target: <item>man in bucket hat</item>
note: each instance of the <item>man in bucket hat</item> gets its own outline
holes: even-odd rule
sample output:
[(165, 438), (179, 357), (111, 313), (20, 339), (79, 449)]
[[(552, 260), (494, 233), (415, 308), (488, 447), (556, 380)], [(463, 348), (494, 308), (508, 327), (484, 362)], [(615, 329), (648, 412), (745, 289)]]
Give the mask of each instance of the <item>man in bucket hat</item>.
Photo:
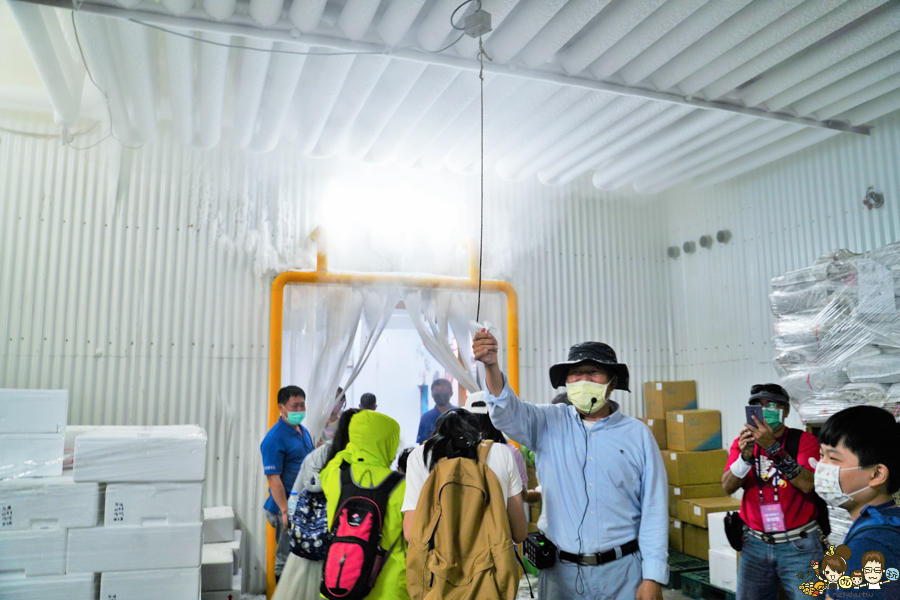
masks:
[(604, 343), (586, 342), (571, 347), (567, 360), (550, 367), (550, 381), (555, 388), (565, 385), (571, 404), (535, 405), (519, 401), (497, 364), (497, 340), (485, 330), (475, 334), (473, 345), (475, 357), (485, 365), (487, 390), (485, 396), (492, 422), (508, 436), (535, 451), (537, 470), (543, 493), (543, 509), (537, 526), (558, 549), (556, 564), (540, 572), (539, 597), (557, 599), (580, 598), (614, 598), (618, 600), (661, 600), (661, 586), (668, 581), (667, 551), (668, 539), (667, 479), (660, 451), (648, 427), (633, 418), (623, 415), (610, 395), (615, 388), (628, 391), (629, 377), (627, 365), (618, 363), (614, 350)]

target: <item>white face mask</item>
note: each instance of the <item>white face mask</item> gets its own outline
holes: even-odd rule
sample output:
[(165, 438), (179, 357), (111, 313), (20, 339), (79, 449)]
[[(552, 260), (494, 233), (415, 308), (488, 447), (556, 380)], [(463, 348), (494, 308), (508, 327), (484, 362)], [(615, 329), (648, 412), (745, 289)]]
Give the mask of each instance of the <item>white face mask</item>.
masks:
[(816, 466), (814, 477), (814, 484), (815, 492), (828, 504), (834, 507), (839, 507), (851, 501), (853, 496), (867, 489), (870, 486), (865, 486), (857, 491), (847, 494), (842, 490), (839, 479), (840, 471), (845, 470), (856, 470), (862, 467), (842, 468), (838, 465), (828, 464), (820, 461)]
[(574, 406), (581, 412), (589, 415), (601, 409), (605, 405), (607, 401), (606, 397), (609, 384), (599, 384), (592, 381), (587, 381), (583, 380), (566, 384), (567, 396)]

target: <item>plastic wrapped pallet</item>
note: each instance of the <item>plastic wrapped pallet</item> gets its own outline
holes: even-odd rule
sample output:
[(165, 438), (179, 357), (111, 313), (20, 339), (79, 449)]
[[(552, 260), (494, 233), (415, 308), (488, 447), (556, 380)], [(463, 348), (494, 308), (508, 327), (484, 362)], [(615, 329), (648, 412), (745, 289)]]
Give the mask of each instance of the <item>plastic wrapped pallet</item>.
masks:
[(799, 415), (807, 423), (820, 424), (839, 411), (854, 405), (869, 405), (887, 407), (896, 415), (900, 406), (900, 392), (891, 402), (888, 386), (900, 381), (900, 242), (863, 254), (855, 254), (843, 249), (824, 254), (811, 266), (786, 273), (773, 279), (770, 305), (777, 318), (773, 343), (775, 368)]
[(75, 439), (74, 450), (74, 477), (76, 481), (121, 482), (203, 482), (205, 474), (207, 436), (203, 428), (193, 425), (147, 427), (128, 426), (100, 427), (84, 433)]
[(100, 508), (100, 486), (96, 483), (76, 483), (70, 474), (61, 476), (35, 479), (20, 479), (8, 481), (0, 481), (0, 507), (2, 511), (0, 518), (0, 532), (18, 530), (41, 529), (63, 529), (93, 527), (97, 525)]

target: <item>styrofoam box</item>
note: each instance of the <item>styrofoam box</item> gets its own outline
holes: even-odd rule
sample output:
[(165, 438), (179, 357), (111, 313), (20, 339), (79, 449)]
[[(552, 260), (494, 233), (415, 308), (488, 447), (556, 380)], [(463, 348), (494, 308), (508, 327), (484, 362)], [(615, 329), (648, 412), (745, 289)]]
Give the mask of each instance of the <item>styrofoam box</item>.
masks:
[(80, 574), (79, 575), (20, 577), (0, 578), (0, 598), (7, 598), (17, 600), (95, 600), (95, 579), (93, 574)]
[(26, 576), (55, 575), (62, 575), (66, 573), (66, 547), (67, 531), (60, 529), (33, 530), (0, 532), (0, 573), (22, 573)]
[(737, 552), (730, 548), (726, 550), (710, 550), (709, 555), (709, 563), (710, 583), (721, 588), (732, 591), (736, 591), (737, 573), (738, 562), (737, 561)]
[(87, 426), (67, 425), (65, 431), (64, 454), (64, 468), (70, 468), (73, 466), (74, 450), (75, 441), (77, 437), (86, 433), (102, 427), (97, 425)]
[(92, 527), (97, 525), (99, 510), (100, 486), (96, 483), (75, 483), (70, 473), (57, 477), (0, 481), (0, 531), (50, 528), (61, 529)]
[(100, 427), (84, 433), (75, 439), (74, 463), (74, 477), (76, 481), (123, 482), (199, 482), (204, 480), (205, 472), (207, 436), (203, 429), (194, 425), (176, 426), (120, 426)]
[(169, 525), (191, 523), (200, 523), (202, 519), (202, 483), (150, 483), (148, 484), (110, 484), (106, 487), (104, 521), (106, 527), (131, 526)]
[(71, 573), (168, 569), (195, 568), (200, 566), (202, 539), (202, 527), (200, 523), (149, 527), (101, 527), (69, 530), (66, 572)]
[(226, 548), (232, 552), (233, 556), (233, 574), (238, 574), (240, 567), (240, 555), (242, 534), (241, 530), (237, 529), (234, 532), (234, 540), (230, 542), (226, 542), (210, 544), (204, 544), (204, 546), (212, 546), (222, 548)]
[(233, 541), (234, 537), (234, 515), (232, 507), (228, 506), (221, 507), (208, 507), (203, 509), (204, 535), (204, 543), (216, 543)]
[(63, 466), (63, 456), (64, 434), (30, 434), (0, 434), (0, 480), (13, 479), (24, 477), (57, 477), (62, 474)]
[(235, 590), (202, 592), (201, 595), (201, 600), (241, 600), (241, 589), (233, 589)]
[(172, 569), (117, 572), (106, 572), (102, 574), (100, 598), (104, 600), (108, 598), (118, 600), (145, 600), (149, 598), (155, 598), (169, 600), (197, 600), (200, 590), (200, 571), (197, 567), (188, 569)]
[(727, 512), (719, 512), (715, 513), (709, 513), (707, 520), (709, 535), (709, 545), (710, 549), (732, 550), (727, 538), (725, 531), (725, 527), (724, 520)]
[(69, 392), (63, 390), (0, 389), (0, 433), (63, 433), (66, 427)]
[(231, 590), (234, 576), (234, 554), (232, 549), (222, 544), (204, 544), (202, 549), (201, 570), (202, 591), (210, 591)]

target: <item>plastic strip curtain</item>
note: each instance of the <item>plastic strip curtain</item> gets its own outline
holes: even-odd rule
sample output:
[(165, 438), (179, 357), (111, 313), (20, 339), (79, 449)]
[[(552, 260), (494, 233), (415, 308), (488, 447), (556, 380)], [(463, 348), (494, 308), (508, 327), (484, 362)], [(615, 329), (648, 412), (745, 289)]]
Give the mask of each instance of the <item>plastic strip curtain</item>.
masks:
[[(444, 290), (404, 290), (403, 297), (407, 311), (428, 352), (464, 387), (470, 392), (478, 391), (480, 387), (471, 346), (473, 334), (470, 322), (475, 316), (476, 293)], [(498, 324), (502, 322), (502, 309), (498, 310), (497, 299), (485, 293), (482, 297), (482, 308), (485, 319)], [(457, 343), (462, 361), (454, 354), (450, 344), (451, 331)], [(499, 327), (494, 333), (502, 349), (502, 332)], [(502, 354), (500, 360), (503, 365)]]

